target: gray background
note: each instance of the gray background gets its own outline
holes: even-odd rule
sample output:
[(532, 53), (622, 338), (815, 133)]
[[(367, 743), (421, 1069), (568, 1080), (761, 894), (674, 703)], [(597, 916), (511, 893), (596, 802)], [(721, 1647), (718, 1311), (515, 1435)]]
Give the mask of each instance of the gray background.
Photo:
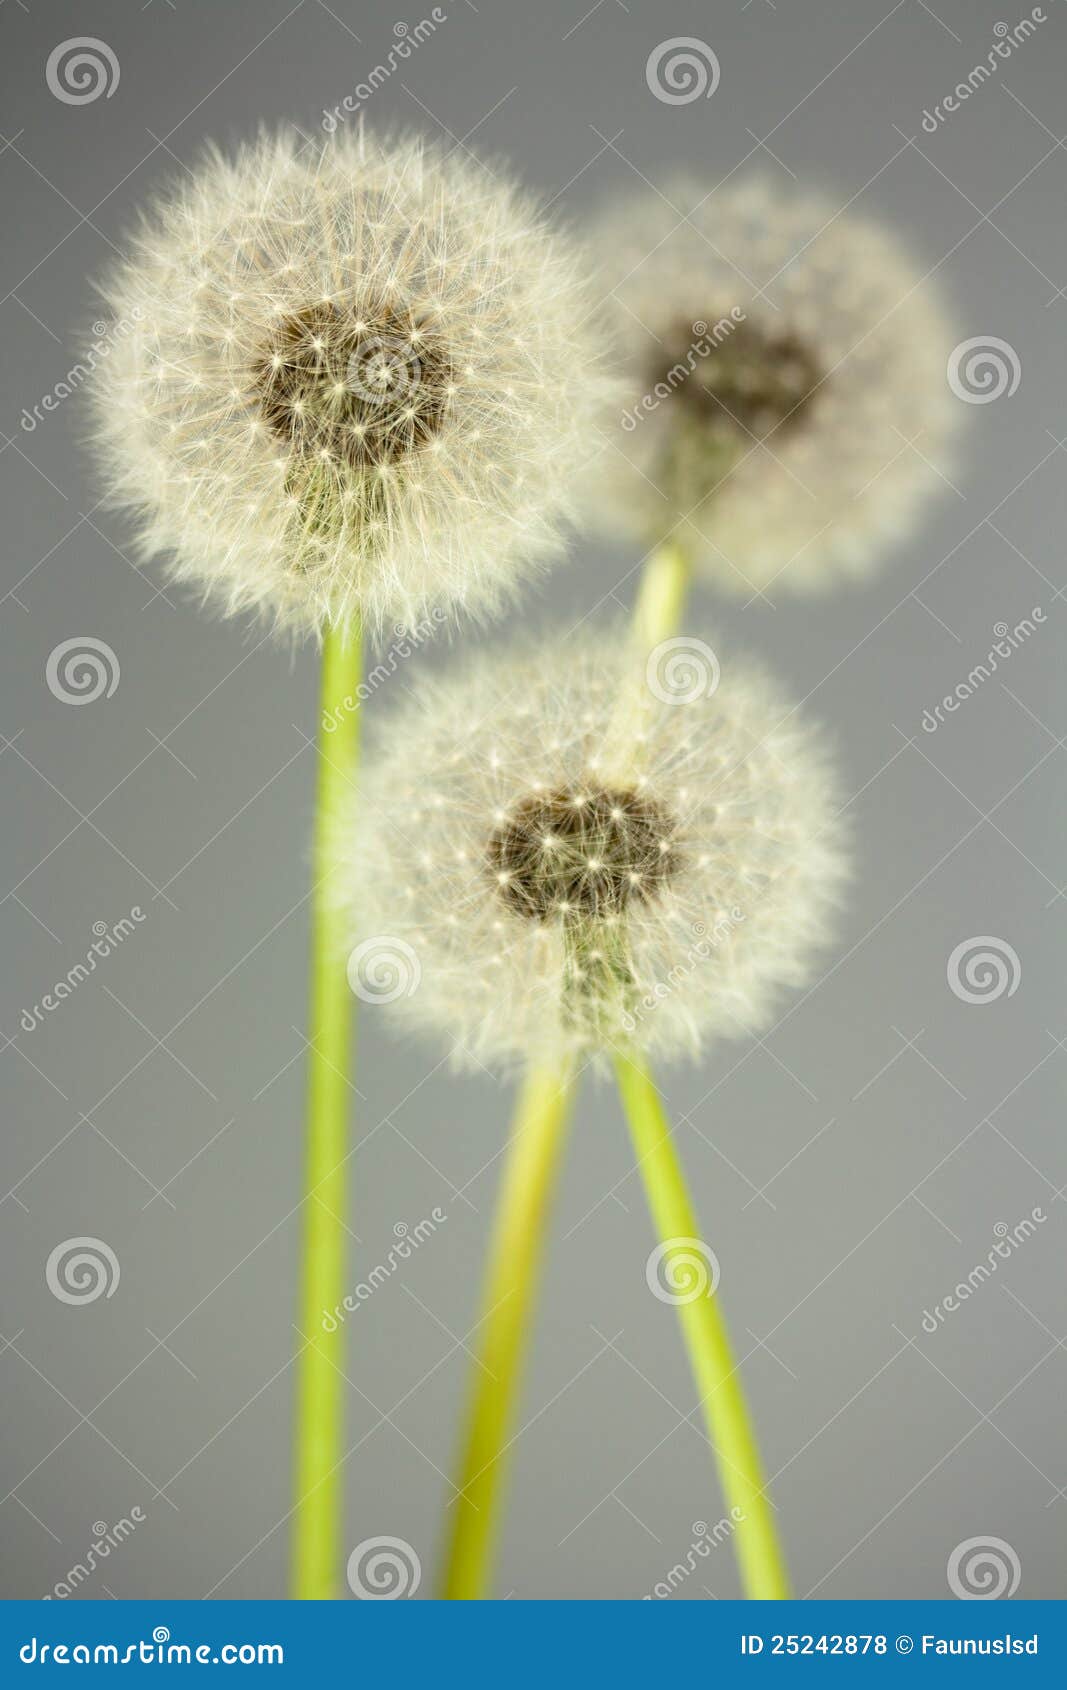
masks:
[[(964, 1538), (998, 1536), (1019, 1556), (1022, 1597), (1061, 1592), (1064, 1525), (1064, 1076), (1062, 827), (1064, 420), (1067, 247), (1062, 97), (1067, 21), (1062, 7), (934, 137), (920, 123), (1020, 12), (985, 0), (678, 3), (452, 0), (447, 22), (371, 100), (368, 115), (516, 159), (528, 181), (578, 224), (607, 192), (642, 192), (682, 164), (716, 183), (758, 167), (895, 221), (953, 298), (960, 337), (997, 335), (1016, 349), (1023, 375), (1016, 395), (971, 408), (956, 484), (871, 587), (801, 604), (698, 601), (689, 623), (729, 648), (758, 648), (839, 737), (861, 870), (830, 966), (762, 1040), (716, 1047), (702, 1066), (663, 1074), (758, 1421), (799, 1595), (947, 1596), (946, 1560)], [(81, 450), (85, 405), (73, 398), (28, 434), (18, 418), (77, 361), (95, 314), (89, 290), (145, 197), (211, 138), (226, 142), (283, 119), (308, 131), (387, 51), (401, 13), (344, 0), (62, 5), (10, 0), (3, 6), (2, 230), (3, 728), (3, 1181), (0, 1321), (5, 1422), (0, 1511), (5, 1595), (41, 1596), (86, 1552), (94, 1527), (143, 1508), (146, 1522), (81, 1591), (87, 1598), (284, 1594), (300, 1167), (307, 857), (316, 673), (310, 650), (291, 661), (256, 632), (211, 621), (130, 564), (123, 521), (96, 508), (103, 492)], [(569, 1152), (524, 1400), (498, 1595), (639, 1598), (686, 1555), (695, 1523), (722, 1513), (672, 1311), (645, 1288), (651, 1231), (613, 1091), (587, 1085)], [(353, 1206), (353, 1284), (438, 1204), (448, 1222), (351, 1321), (347, 1542), (387, 1533), (413, 1545), (431, 1593), (510, 1092), (487, 1076), (458, 1079), (390, 1036), (372, 1010), (363, 1015)], [(583, 542), (520, 616), (565, 623), (631, 594), (637, 556)], [(723, 67), (715, 97), (675, 108), (652, 98), (643, 74), (650, 50), (671, 35), (702, 36)], [(122, 1264), (116, 1295), (74, 1308), (50, 1295), (43, 1270), (54, 1244), (84, 1234), (107, 1241)], [(104, 38), (122, 66), (114, 97), (67, 106), (45, 87), (48, 51), (76, 33)], [(113, 697), (74, 709), (48, 691), (44, 666), (62, 639), (105, 639), (122, 665)], [(946, 958), (971, 935), (993, 935), (1020, 958), (1018, 990), (977, 1006), (948, 990)], [(988, 652), (997, 620), (1014, 624), (1039, 605), (1048, 622), (933, 736), (920, 717)], [(21, 1033), (19, 1015), (136, 904), (148, 919), (41, 1028)], [(1048, 1221), (936, 1335), (920, 1327), (929, 1308), (1037, 1204)], [(699, 1563), (675, 1600), (739, 1593), (726, 1546)], [(410, 666), (449, 659), (444, 641)]]

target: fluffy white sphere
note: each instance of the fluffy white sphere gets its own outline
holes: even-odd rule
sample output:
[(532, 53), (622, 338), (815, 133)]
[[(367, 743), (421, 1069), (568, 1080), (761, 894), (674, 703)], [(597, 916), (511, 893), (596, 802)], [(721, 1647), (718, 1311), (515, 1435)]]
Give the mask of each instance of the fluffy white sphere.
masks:
[(372, 626), (396, 620), (412, 625), (433, 611), (488, 613), (557, 548), (573, 475), (590, 449), (591, 415), (604, 394), (585, 285), (569, 244), (548, 227), (528, 198), (471, 158), (410, 139), (339, 136), (319, 152), (284, 134), (244, 146), (231, 159), (213, 152), (153, 207), (103, 292), (121, 330), (95, 376), (95, 436), (115, 498), (137, 512), (142, 555), (167, 553), (171, 577), (192, 583), (225, 614), (252, 609), (302, 633), (359, 617)]
[(650, 545), (671, 533), (703, 575), (731, 592), (747, 595), (772, 586), (810, 592), (867, 574), (888, 542), (906, 533), (924, 497), (943, 488), (944, 443), (955, 413), (945, 371), (953, 340), (934, 284), (894, 235), (822, 198), (756, 181), (707, 190), (685, 181), (609, 212), (591, 234), (611, 295), (609, 313), (627, 372), (627, 397), (608, 431), (615, 449), (599, 463), (589, 499), (603, 524)]
[(636, 1046), (666, 1057), (698, 1053), (707, 1035), (741, 1033), (766, 1024), (780, 989), (803, 982), (828, 935), (847, 857), (832, 775), (818, 738), (790, 712), (765, 674), (744, 661), (719, 661), (705, 642), (685, 637), (645, 654), (618, 627), (546, 645), (483, 654), (444, 679), (419, 678), (411, 701), (383, 724), (364, 776), (356, 813), (337, 819), (335, 854), (353, 988), (368, 1001), (384, 998), (404, 1020), (444, 1038), (459, 1061), (498, 1062)]

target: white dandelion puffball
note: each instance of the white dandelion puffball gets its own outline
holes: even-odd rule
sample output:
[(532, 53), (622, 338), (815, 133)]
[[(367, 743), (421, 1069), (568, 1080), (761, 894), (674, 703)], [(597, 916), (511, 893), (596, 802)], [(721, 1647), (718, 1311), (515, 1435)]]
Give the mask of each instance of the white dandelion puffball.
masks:
[[(359, 795), (358, 812), (339, 819), (335, 847), (349, 943), (382, 934), (417, 958), (418, 984), (393, 1004), (393, 1013), (447, 1040), (459, 1062), (504, 1061), (640, 1047), (665, 1055), (697, 1054), (706, 1035), (742, 1033), (766, 1023), (780, 988), (801, 983), (829, 932), (846, 858), (833, 778), (819, 741), (789, 711), (764, 673), (741, 661), (718, 663), (703, 687), (679, 672), (674, 650), (662, 673), (645, 662), (621, 629), (611, 628), (536, 647), (481, 655), (449, 678), (420, 677), (413, 699), (383, 726)], [(702, 665), (711, 647), (693, 640), (692, 663)]]
[(264, 136), (229, 158), (214, 152), (152, 209), (103, 293), (122, 331), (95, 375), (95, 436), (117, 501), (137, 511), (142, 554), (168, 553), (170, 575), (197, 587), (226, 614), (257, 609), (283, 626), (305, 633), (360, 617), (372, 626), (399, 619), (409, 625), (433, 609), (487, 614), (559, 546), (559, 528), (604, 390), (585, 282), (567, 241), (548, 228), (529, 199), (472, 159), (413, 140), (339, 135), (317, 153), (297, 138)]
[(698, 572), (729, 591), (748, 595), (778, 582), (792, 591), (814, 591), (869, 574), (881, 548), (907, 531), (924, 496), (944, 487), (939, 463), (954, 412), (945, 372), (953, 338), (935, 291), (892, 234), (819, 198), (753, 181), (711, 193), (686, 183), (624, 207), (608, 215), (592, 235), (612, 293), (609, 313), (627, 374), (627, 398), (607, 431), (615, 449), (601, 459), (588, 494), (602, 523), (650, 545), (670, 535), (686, 552)]

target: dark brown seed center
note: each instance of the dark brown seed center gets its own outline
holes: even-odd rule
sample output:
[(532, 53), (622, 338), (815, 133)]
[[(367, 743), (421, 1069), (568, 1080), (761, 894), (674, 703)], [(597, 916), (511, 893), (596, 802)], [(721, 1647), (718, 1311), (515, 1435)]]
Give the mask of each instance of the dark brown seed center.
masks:
[(323, 301), (284, 319), (253, 371), (259, 405), (271, 429), (301, 456), (324, 456), (359, 470), (400, 461), (429, 442), (439, 432), (451, 402), (453, 371), (448, 349), (439, 332), (402, 311), (383, 304), (358, 312)]
[(633, 900), (648, 902), (663, 888), (677, 866), (673, 821), (659, 805), (633, 791), (587, 787), (531, 795), (513, 808), (508, 819), (491, 835), (486, 854), (487, 867), (505, 904), (515, 913), (541, 922), (555, 916), (568, 917), (617, 915)]
[(774, 430), (792, 429), (802, 418), (824, 373), (810, 348), (792, 331), (777, 333), (744, 320), (716, 344), (711, 330), (699, 337), (688, 323), (680, 324), (666, 337), (662, 368), (658, 360), (652, 380), (665, 383), (682, 404), (704, 421), (748, 437), (763, 438)]

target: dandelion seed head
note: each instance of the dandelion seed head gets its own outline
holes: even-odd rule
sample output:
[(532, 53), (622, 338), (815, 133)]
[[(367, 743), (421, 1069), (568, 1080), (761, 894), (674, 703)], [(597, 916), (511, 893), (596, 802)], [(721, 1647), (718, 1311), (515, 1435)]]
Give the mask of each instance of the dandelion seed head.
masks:
[[(803, 983), (829, 940), (849, 856), (835, 778), (819, 735), (801, 722), (762, 671), (741, 660), (724, 662), (718, 690), (684, 704), (663, 702), (645, 689), (645, 664), (621, 629), (611, 628), (549, 645), (497, 649), (465, 662), (461, 673), (420, 677), (411, 699), (382, 722), (353, 807), (336, 819), (333, 848), (345, 944), (387, 932), (415, 948), (422, 972), (418, 989), (387, 1012), (446, 1042), (461, 1061), (504, 1064), (576, 1054), (598, 1060), (634, 1043), (664, 1058), (698, 1054), (709, 1036), (738, 1034), (765, 1026), (785, 988)], [(630, 730), (636, 708), (647, 723), (641, 746)]]
[(151, 206), (123, 261), (102, 290), (124, 332), (94, 373), (94, 437), (115, 502), (135, 512), (141, 556), (164, 555), (170, 577), (196, 585), (223, 613), (257, 612), (301, 634), (360, 618), (373, 628), (442, 611), (491, 615), (560, 550), (575, 478), (607, 387), (583, 269), (571, 242), (548, 225), (529, 198), (473, 160), (409, 138), (336, 135), (319, 155), (296, 136), (264, 136), (228, 157), (214, 151)]
[[(779, 430), (786, 433), (805, 425), (808, 409), (818, 402), (820, 385), (824, 377), (815, 350), (790, 331), (779, 332), (771, 325), (756, 325), (742, 321), (718, 347), (708, 351), (677, 390), (677, 397), (696, 425), (723, 439), (733, 436), (738, 447)], [(648, 360), (649, 386), (669, 380), (671, 371), (686, 357), (695, 335), (691, 324), (681, 323), (666, 338), (663, 352)]]
[(486, 861), (510, 910), (542, 922), (564, 907), (597, 918), (624, 910), (634, 896), (651, 897), (667, 873), (661, 848), (662, 837), (674, 824), (655, 805), (632, 791), (594, 789), (531, 793), (518, 801), (489, 837)]
[(674, 183), (667, 196), (633, 201), (607, 214), (591, 234), (611, 293), (606, 320), (626, 370), (627, 398), (606, 429), (617, 450), (598, 461), (587, 491), (589, 510), (600, 524), (650, 545), (670, 532), (706, 579), (746, 597), (774, 582), (792, 591), (814, 591), (867, 575), (890, 544), (908, 532), (927, 498), (942, 489), (954, 408), (944, 374), (953, 339), (938, 291), (892, 233), (821, 198), (756, 181), (728, 185), (710, 196), (693, 183)]

